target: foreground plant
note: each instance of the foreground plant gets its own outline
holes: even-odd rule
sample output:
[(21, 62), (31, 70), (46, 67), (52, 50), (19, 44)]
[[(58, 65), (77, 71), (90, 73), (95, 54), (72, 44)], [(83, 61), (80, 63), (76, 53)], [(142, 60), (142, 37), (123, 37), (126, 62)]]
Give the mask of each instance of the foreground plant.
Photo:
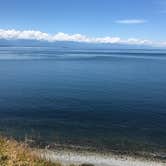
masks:
[[(14, 140), (9, 139), (1, 137), (0, 138), (0, 166), (62, 166), (62, 164), (58, 163), (54, 163), (41, 158), (39, 153), (37, 149), (33, 149), (28, 146), (28, 145), (24, 143), (20, 143)], [(88, 164), (83, 164), (79, 166), (92, 166), (94, 165)], [(77, 166), (72, 164), (68, 166)]]
[(16, 142), (15, 140), (10, 140), (1, 137), (0, 140), (0, 166), (61, 166), (61, 164), (59, 163), (53, 163), (49, 161), (46, 161), (40, 158), (36, 151), (30, 148), (25, 144)]

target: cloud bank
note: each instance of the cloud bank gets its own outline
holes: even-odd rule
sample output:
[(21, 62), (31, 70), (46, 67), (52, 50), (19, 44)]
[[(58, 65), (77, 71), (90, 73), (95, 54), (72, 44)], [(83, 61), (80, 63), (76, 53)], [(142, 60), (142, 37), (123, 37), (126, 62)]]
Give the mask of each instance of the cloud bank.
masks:
[(123, 20), (117, 20), (116, 23), (125, 24), (142, 24), (148, 22), (146, 20), (142, 19), (127, 19)]
[(15, 40), (19, 39), (32, 40), (46, 41), (50, 42), (63, 41), (83, 42), (90, 43), (100, 43), (121, 44), (138, 45), (142, 45), (155, 46), (166, 47), (166, 42), (156, 42), (148, 40), (132, 38), (126, 39), (122, 39), (119, 37), (108, 37), (110, 36), (104, 37), (89, 37), (84, 35), (78, 34), (69, 34), (60, 32), (55, 34), (51, 34), (45, 33), (40, 31), (28, 30), (21, 31), (12, 29), (13, 30), (8, 30), (0, 29), (0, 39)]

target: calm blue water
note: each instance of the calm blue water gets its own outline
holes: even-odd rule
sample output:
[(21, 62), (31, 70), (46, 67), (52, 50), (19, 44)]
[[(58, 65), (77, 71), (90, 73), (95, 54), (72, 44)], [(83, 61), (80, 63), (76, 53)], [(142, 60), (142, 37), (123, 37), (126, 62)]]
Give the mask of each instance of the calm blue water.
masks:
[(0, 132), (13, 137), (22, 138), (26, 135), (31, 136), (46, 142), (55, 143), (92, 146), (99, 149), (101, 148), (109, 150), (145, 150), (149, 149), (162, 150), (166, 150), (166, 51), (154, 50), (72, 50), (64, 51), (51, 48), (20, 48), (0, 47)]

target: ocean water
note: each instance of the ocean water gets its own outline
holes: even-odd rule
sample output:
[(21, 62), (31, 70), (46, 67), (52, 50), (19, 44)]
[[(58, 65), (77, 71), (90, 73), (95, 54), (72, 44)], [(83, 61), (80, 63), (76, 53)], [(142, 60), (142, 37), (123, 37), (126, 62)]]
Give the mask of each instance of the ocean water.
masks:
[(157, 151), (166, 152), (166, 51), (162, 50), (64, 50), (56, 50), (55, 48), (25, 47), (0, 47), (0, 133), (5, 135), (22, 139), (28, 137), (52, 144), (54, 143), (59, 144), (86, 147), (98, 150), (117, 151)]

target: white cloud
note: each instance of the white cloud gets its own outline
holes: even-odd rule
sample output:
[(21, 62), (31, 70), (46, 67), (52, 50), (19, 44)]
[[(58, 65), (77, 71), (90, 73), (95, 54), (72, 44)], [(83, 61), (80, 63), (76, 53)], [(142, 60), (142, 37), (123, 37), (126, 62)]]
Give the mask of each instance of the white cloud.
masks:
[(126, 19), (122, 20), (117, 20), (116, 23), (125, 24), (142, 24), (148, 22), (146, 20), (142, 19)]
[(37, 40), (49, 40), (49, 35), (46, 33), (42, 33), (44, 32), (30, 30), (28, 31), (18, 31), (13, 29), (11, 30), (6, 30), (0, 29), (0, 38), (5, 39), (30, 39), (34, 40), (32, 39)]
[(155, 46), (166, 47), (166, 42), (157, 42), (148, 40), (132, 38), (126, 39), (122, 39), (119, 37), (108, 37), (110, 36), (104, 37), (96, 37), (98, 38), (93, 37), (89, 37), (84, 35), (78, 34), (72, 34), (72, 35), (65, 33), (60, 32), (56, 34), (51, 35), (51, 34), (41, 32), (41, 31), (28, 30), (20, 31), (12, 29), (13, 30), (6, 30), (0, 29), (0, 39), (9, 39), (7, 40), (17, 39), (36, 40), (46, 41), (50, 42), (61, 41), (70, 41), (77, 42), (96, 43), (105, 43), (116, 44), (120, 44), (139, 45), (144, 45)]

